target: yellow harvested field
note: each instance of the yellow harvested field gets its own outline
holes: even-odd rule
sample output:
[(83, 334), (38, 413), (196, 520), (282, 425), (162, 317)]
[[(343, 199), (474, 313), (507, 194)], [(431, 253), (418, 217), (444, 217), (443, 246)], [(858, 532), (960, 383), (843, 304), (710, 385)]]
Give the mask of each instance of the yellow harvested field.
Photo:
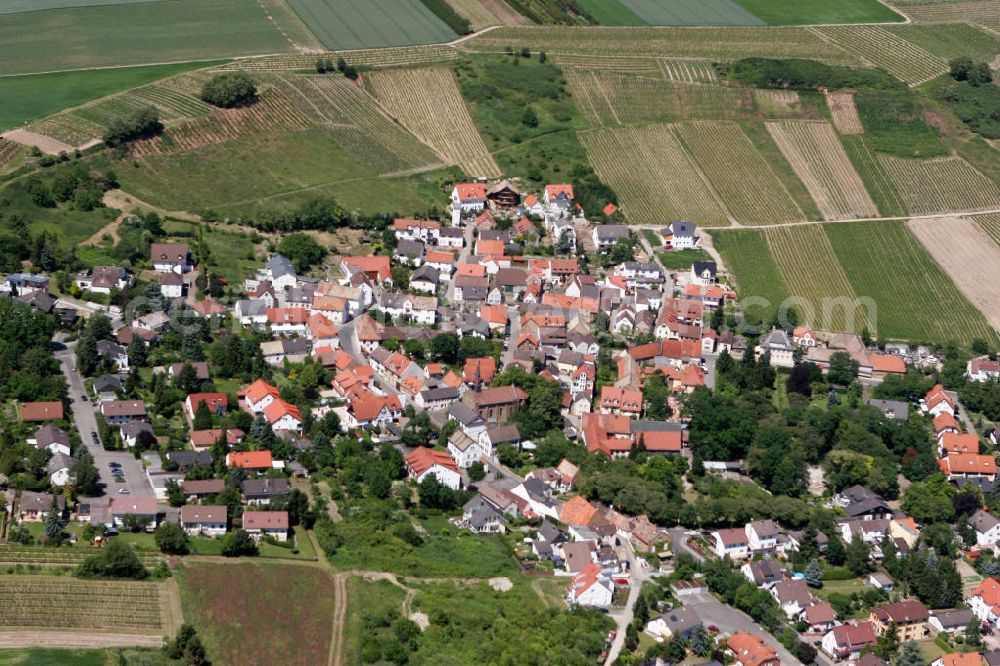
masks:
[(690, 159), (670, 127), (665, 125), (651, 125), (643, 128), (624, 127), (581, 133), (579, 136), (598, 175), (615, 190), (619, 196), (624, 213), (633, 223), (663, 225), (675, 220), (687, 219), (703, 226), (718, 226), (728, 224), (730, 220), (722, 204), (697, 167)]
[(878, 159), (895, 186), (911, 214), (918, 215), (989, 210), (1000, 208), (1000, 188), (966, 161), (958, 156), (927, 160), (904, 159), (880, 154)]
[(874, 217), (878, 216), (878, 210), (840, 143), (831, 125), (825, 122), (792, 121), (766, 122), (767, 129), (784, 156), (806, 187), (825, 219), (844, 219)]
[(674, 129), (685, 147), (720, 197), (731, 215), (741, 223), (751, 225), (801, 221), (805, 216), (766, 161), (738, 124), (726, 122), (698, 122), (674, 125)]
[(500, 168), (490, 154), (467, 109), (451, 70), (439, 68), (391, 70), (373, 73), (368, 77), (379, 103), (417, 137), (437, 152), (445, 162), (458, 165), (470, 176), (497, 177), (501, 175)]
[(768, 247), (777, 264), (788, 293), (800, 318), (819, 330), (830, 331), (860, 330), (869, 323), (864, 308), (857, 306), (855, 293), (850, 281), (839, 261), (829, 239), (823, 229), (823, 225), (801, 225), (789, 227), (777, 227), (764, 230), (764, 236)]
[(826, 95), (827, 104), (831, 113), (833, 125), (841, 135), (863, 134), (864, 129), (856, 108), (853, 94), (848, 92), (831, 92)]
[(891, 32), (879, 26), (873, 25), (844, 25), (809, 29), (829, 39), (866, 62), (884, 69), (898, 78), (913, 85), (927, 81), (946, 72), (948, 68), (946, 60), (937, 56)]
[(971, 219), (964, 217), (944, 217), (908, 221), (908, 227), (964, 295), (979, 309), (993, 328), (1000, 333), (1000, 247)]
[(479, 0), (447, 0), (448, 4), (462, 17), (469, 21), (474, 31), (478, 31), (492, 25), (497, 25), (501, 23), (495, 15)]

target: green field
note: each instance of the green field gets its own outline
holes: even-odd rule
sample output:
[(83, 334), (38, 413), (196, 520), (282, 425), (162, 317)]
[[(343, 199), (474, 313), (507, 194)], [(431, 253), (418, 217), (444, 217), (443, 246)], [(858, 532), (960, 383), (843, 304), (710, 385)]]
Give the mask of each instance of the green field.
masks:
[(592, 16), (602, 25), (615, 26), (626, 26), (644, 25), (648, 23), (618, 0), (579, 0), (578, 5)]
[(745, 312), (751, 319), (759, 321), (769, 321), (778, 307), (789, 295), (777, 265), (760, 231), (727, 231), (717, 230), (710, 232), (714, 246), (722, 256), (725, 266), (735, 278), (737, 291)]
[(4, 100), (0, 108), (0, 131), (14, 128), (28, 121), (114, 93), (145, 84), (174, 74), (206, 65), (211, 63), (184, 63), (180, 64), (53, 73), (24, 76), (0, 77), (0, 99)]
[(263, 209), (279, 208), (325, 194), (337, 197), (343, 205), (371, 212), (393, 211), (410, 214), (440, 205), (443, 195), (438, 183), (456, 177), (456, 170), (446, 169), (393, 178), (383, 177), (346, 151), (325, 128), (314, 128), (301, 132), (281, 132), (253, 135), (170, 155), (150, 156), (137, 163), (124, 162), (115, 167), (123, 189), (143, 200), (170, 210), (215, 210), (253, 215)]
[(905, 227), (905, 223), (893, 221), (877, 223), (849, 223), (823, 226), (857, 296), (873, 298), (877, 306), (877, 330), (880, 335), (900, 339), (942, 342), (952, 340), (967, 343), (976, 338), (991, 340), (997, 337), (980, 312), (965, 298), (918, 241)]
[(764, 22), (771, 25), (791, 25), (835, 23), (902, 22), (904, 17), (874, 0), (733, 0), (738, 4)]
[(104, 650), (70, 650), (38, 648), (29, 649), (0, 649), (0, 666), (105, 666), (108, 662), (108, 652)]
[(376, 3), (369, 0), (290, 0), (291, 6), (325, 46), (332, 50), (449, 42), (458, 36), (418, 0), (380, 0)]
[(36, 73), (77, 69), (191, 61), (291, 51), (294, 46), (282, 34), (258, 3), (241, 0), (173, 0), (169, 2), (158, 2), (65, 9), (0, 16), (0, 75)]
[(116, 5), (135, 4), (145, 2), (154, 2), (163, 0), (0, 0), (0, 15), (59, 9), (86, 7), (102, 5)]
[(702, 26), (713, 25), (763, 25), (764, 21), (750, 13), (732, 0), (617, 0), (625, 7), (640, 18), (642, 23), (631, 25), (640, 25), (644, 23), (650, 25)]

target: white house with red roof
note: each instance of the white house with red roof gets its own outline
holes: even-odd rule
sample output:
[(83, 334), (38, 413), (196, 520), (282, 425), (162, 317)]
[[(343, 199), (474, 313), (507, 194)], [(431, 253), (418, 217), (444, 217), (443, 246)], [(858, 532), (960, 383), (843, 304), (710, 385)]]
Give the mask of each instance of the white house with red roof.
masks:
[(547, 184), (544, 189), (544, 201), (546, 205), (556, 207), (564, 210), (570, 208), (574, 202), (574, 193), (572, 184)]
[(992, 360), (987, 356), (982, 356), (969, 360), (967, 364), (966, 377), (971, 381), (981, 382), (996, 381), (1000, 381), (1000, 361)]
[(350, 391), (346, 414), (346, 425), (351, 428), (360, 427), (380, 428), (391, 424), (399, 418), (403, 409), (397, 396), (379, 396), (359, 386)]
[(592, 563), (587, 565), (574, 576), (567, 588), (567, 603), (570, 607), (581, 606), (606, 609), (611, 606), (614, 593), (615, 585), (611, 576), (603, 572), (599, 563)]
[(398, 218), (393, 221), (394, 234), (397, 240), (401, 240), (420, 241), (426, 243), (437, 244), (441, 227), (440, 223), (434, 220), (423, 220)]
[(404, 459), (409, 476), (420, 483), (430, 475), (435, 476), (439, 482), (448, 487), (456, 490), (461, 488), (462, 480), (458, 465), (448, 452), (433, 450), (422, 446), (417, 448), (412, 452), (404, 457)]
[(955, 411), (956, 403), (953, 397), (945, 390), (941, 384), (937, 384), (930, 390), (921, 402), (921, 410), (935, 418), (942, 413), (947, 413), (955, 417)]
[(213, 392), (211, 393), (197, 393), (189, 394), (186, 399), (184, 405), (186, 414), (189, 419), (193, 420), (201, 403), (206, 403), (209, 411), (212, 414), (220, 416), (226, 411), (228, 404), (228, 396), (224, 393)]
[(822, 639), (821, 646), (825, 653), (836, 659), (856, 659), (860, 657), (862, 650), (866, 647), (875, 645), (877, 641), (873, 624), (867, 621), (851, 624), (840, 625), (830, 630)]
[(992, 625), (996, 625), (1000, 619), (1000, 584), (992, 577), (988, 577), (973, 590), (971, 594), (965, 601), (977, 618)]
[(484, 210), (486, 203), (486, 189), (484, 184), (466, 182), (464, 183), (457, 183), (454, 187), (451, 194), (451, 198), (453, 210), (457, 210), (463, 212), (472, 212)]
[(271, 404), (280, 397), (280, 393), (277, 388), (262, 379), (258, 379), (251, 384), (242, 394), (246, 410), (255, 415), (261, 413)]
[(992, 455), (965, 453), (952, 453), (939, 461), (939, 466), (950, 480), (958, 478), (982, 478), (992, 481), (996, 478), (997, 468), (996, 460)]
[(751, 553), (750, 546), (750, 540), (744, 528), (720, 529), (712, 533), (715, 543), (715, 552), (720, 558), (728, 556), (732, 559), (744, 559), (749, 557)]
[(302, 425), (302, 419), (300, 411), (296, 406), (291, 404), (280, 398), (277, 398), (267, 405), (262, 412), (274, 431), (290, 431), (297, 432), (301, 431)]

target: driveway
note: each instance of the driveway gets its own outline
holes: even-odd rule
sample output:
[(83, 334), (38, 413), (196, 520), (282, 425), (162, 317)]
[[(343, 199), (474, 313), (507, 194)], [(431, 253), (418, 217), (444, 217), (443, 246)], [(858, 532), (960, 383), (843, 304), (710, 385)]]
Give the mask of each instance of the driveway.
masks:
[(686, 545), (688, 537), (685, 529), (676, 528), (667, 530), (671, 541), (675, 557), (681, 554), (686, 554), (692, 557), (695, 561), (700, 563), (705, 561), (705, 558), (698, 552)]
[[(59, 362), (69, 388), (68, 395), (74, 423), (83, 443), (92, 455), (106, 494), (116, 494), (119, 489), (127, 487), (133, 496), (153, 496), (154, 492), (145, 474), (141, 463), (129, 451), (106, 451), (102, 445), (95, 444), (90, 433), (99, 432), (93, 404), (86, 399), (84, 379), (76, 369), (75, 350), (76, 342), (61, 344), (61, 334), (57, 334), (56, 342), (61, 346), (53, 353)], [(116, 483), (110, 472), (108, 465), (113, 461), (119, 463), (122, 467), (126, 483)]]
[(741, 631), (748, 631), (761, 637), (770, 645), (775, 648), (782, 664), (802, 664), (783, 645), (745, 614), (734, 608), (724, 604), (714, 597), (708, 594), (702, 594), (682, 598), (684, 607), (694, 610), (701, 620), (706, 626), (713, 625), (719, 628), (721, 634), (731, 635)]

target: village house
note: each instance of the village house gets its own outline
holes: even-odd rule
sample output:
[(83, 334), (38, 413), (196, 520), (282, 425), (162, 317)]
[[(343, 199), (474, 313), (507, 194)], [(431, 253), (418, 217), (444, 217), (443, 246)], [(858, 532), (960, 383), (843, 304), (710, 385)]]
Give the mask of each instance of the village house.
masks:
[(216, 537), (225, 534), (227, 530), (227, 507), (223, 505), (186, 505), (181, 507), (180, 514), (180, 524), (186, 533), (192, 536), (201, 536)]
[(465, 215), (465, 213), (482, 211), (485, 207), (486, 203), (486, 187), (481, 183), (457, 183), (452, 190), (451, 197), (452, 209)]
[(287, 542), (289, 534), (290, 521), (287, 511), (248, 511), (243, 512), (242, 519), (242, 527), (254, 540), (259, 542), (264, 539), (271, 538), (282, 543)]
[(281, 498), (287, 496), (290, 491), (288, 479), (278, 478), (273, 479), (267, 478), (261, 479), (246, 479), (242, 481), (241, 487), (244, 503), (258, 505), (269, 505), (273, 499)]
[(894, 626), (900, 644), (911, 640), (916, 641), (922, 640), (927, 633), (928, 627), (929, 613), (926, 607), (918, 601), (910, 599), (875, 607), (871, 609), (869, 620), (872, 624), (877, 636), (882, 636)]
[(482, 495), (476, 495), (463, 506), (462, 525), (476, 533), (502, 533), (506, 531), (506, 521), (502, 512)]
[(726, 646), (730, 652), (734, 655), (737, 666), (780, 666), (780, 661), (774, 648), (766, 643), (761, 637), (744, 631), (740, 631), (727, 639)]
[(687, 639), (702, 625), (702, 621), (693, 609), (680, 607), (665, 612), (649, 621), (643, 631), (659, 643), (677, 636)]
[(190, 261), (190, 251), (187, 244), (153, 243), (150, 248), (150, 260), (155, 271), (159, 273), (173, 272), (180, 274), (189, 272), (193, 267)]
[(273, 468), (272, 451), (266, 450), (261, 451), (237, 452), (231, 452), (227, 454), (226, 459), (227, 466), (241, 469), (249, 471), (265, 471)]
[(567, 597), (567, 602), (570, 607), (580, 606), (604, 609), (610, 608), (614, 593), (615, 585), (610, 575), (604, 573), (598, 563), (591, 563), (578, 572), (572, 579), (568, 586)]
[(979, 620), (992, 626), (996, 626), (1000, 617), (1000, 584), (992, 577), (986, 577), (971, 593), (965, 602)]
[(106, 422), (110, 425), (118, 425), (128, 423), (135, 421), (143, 421), (148, 419), (145, 403), (141, 400), (113, 400), (101, 404), (100, 410)]
[(1000, 381), (1000, 361), (992, 360), (987, 356), (982, 356), (968, 360), (965, 375), (968, 380), (979, 382)]
[(79, 273), (76, 278), (75, 283), (81, 290), (93, 293), (110, 294), (112, 289), (121, 290), (129, 288), (134, 282), (132, 275), (124, 268), (116, 266), (95, 266), (92, 270)]
[(454, 490), (461, 488), (462, 484), (462, 478), (458, 467), (451, 455), (446, 452), (433, 450), (422, 446), (417, 448), (412, 452), (404, 457), (405, 463), (409, 477), (420, 483), (430, 475), (435, 476), (440, 483)]
[(975, 530), (977, 545), (981, 547), (992, 547), (1000, 543), (1000, 521), (992, 514), (987, 512), (982, 509), (979, 509), (969, 517), (968, 522), (971, 527)]
[(943, 610), (933, 611), (930, 616), (928, 623), (930, 630), (936, 634), (946, 634), (952, 636), (963, 634), (971, 621), (976, 619), (972, 610), (968, 609), (958, 609), (954, 610)]
[(20, 520), (28, 522), (36, 522), (44, 520), (52, 506), (54, 499), (61, 515), (66, 507), (64, 494), (55, 495), (25, 490), (22, 490), (18, 505)]
[(826, 654), (838, 660), (855, 660), (859, 658), (863, 649), (875, 645), (877, 640), (873, 623), (865, 621), (852, 624), (846, 624), (834, 627), (822, 638), (821, 647)]
[(765, 589), (771, 589), (776, 584), (784, 579), (784, 572), (779, 562), (773, 558), (767, 557), (765, 559), (748, 562), (742, 565), (740, 569), (741, 573), (756, 586)]
[(476, 411), (485, 420), (490, 423), (504, 424), (508, 421), (513, 413), (526, 404), (529, 395), (517, 386), (506, 386), (487, 388), (478, 392), (470, 391), (465, 394), (462, 399), (465, 404)]
[(59, 401), (45, 401), (41, 402), (28, 402), (20, 403), (19, 408), (19, 414), (21, 422), (61, 421), (64, 417), (63, 404)]
[(64, 430), (53, 425), (49, 424), (41, 427), (36, 431), (33, 439), (27, 440), (27, 443), (32, 445), (40, 449), (46, 449), (55, 455), (62, 454), (67, 456), (71, 455), (71, 442), (68, 433)]

